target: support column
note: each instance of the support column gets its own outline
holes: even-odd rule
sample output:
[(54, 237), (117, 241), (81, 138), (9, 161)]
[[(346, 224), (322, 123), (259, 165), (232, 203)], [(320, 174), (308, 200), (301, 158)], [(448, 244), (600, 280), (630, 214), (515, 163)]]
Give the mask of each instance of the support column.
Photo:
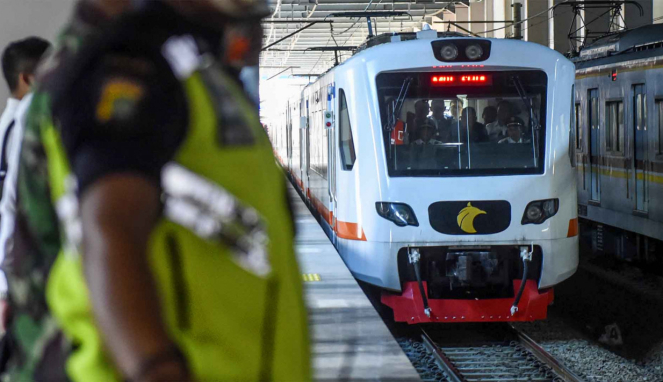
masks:
[[(456, 21), (459, 26), (463, 28), (471, 31), (470, 23), (463, 23), (463, 21), (471, 21), (471, 16), (469, 7), (463, 4), (457, 4), (455, 7)], [(457, 29), (458, 32), (463, 33), (468, 33), (461, 29)]]
[[(493, 0), (493, 20), (498, 20), (500, 21), (508, 19), (506, 10), (505, 5), (505, 0)], [(493, 29), (498, 28), (503, 28), (493, 32), (493, 36), (496, 38), (503, 38), (506, 36), (505, 23), (493, 23)]]
[[(553, 11), (548, 11), (545, 17), (549, 17), (548, 24), (547, 22), (548, 28), (548, 45), (551, 49), (555, 49), (555, 30), (554, 17), (550, 17), (552, 15)], [(553, 0), (548, 0), (548, 8), (552, 8), (554, 5), (555, 1)]]
[[(469, 11), (470, 15), (470, 20), (478, 21), (485, 20), (485, 8), (486, 2), (480, 2), (478, 3), (470, 3)], [(486, 24), (476, 23), (472, 23), (474, 24), (470, 24), (472, 32), (483, 36), (482, 32), (486, 31), (489, 28), (486, 28)]]
[[(527, 25), (522, 28), (527, 28), (524, 32), (526, 41), (534, 42), (548, 47), (548, 14), (545, 13), (539, 16), (534, 17), (526, 22)], [(524, 13), (524, 18), (529, 18), (544, 11), (548, 8), (547, 1), (533, 0), (528, 0), (526, 10)]]
[[(484, 15), (483, 21), (484, 20), (494, 20), (494, 8), (493, 3), (496, 1), (503, 1), (501, 0), (485, 0)], [(488, 24), (484, 24), (486, 29), (485, 28), (486, 31), (494, 29), (493, 24), (491, 23), (486, 23)], [(494, 37), (494, 32), (490, 32), (485, 34), (485, 37)]]
[[(526, 0), (515, 0), (514, 3), (518, 3), (522, 4), (522, 11), (521, 16), (523, 20), (527, 20), (528, 10), (528, 1)], [(528, 29), (529, 21), (525, 21), (521, 24), (521, 28), (523, 37), (523, 41), (528, 41)]]

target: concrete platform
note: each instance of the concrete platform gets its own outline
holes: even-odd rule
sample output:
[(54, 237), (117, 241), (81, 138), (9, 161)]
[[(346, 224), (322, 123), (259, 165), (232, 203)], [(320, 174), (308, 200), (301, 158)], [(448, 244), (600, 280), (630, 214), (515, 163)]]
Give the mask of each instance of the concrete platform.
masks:
[(296, 245), (299, 262), (304, 278), (305, 290), (312, 335), (314, 374), (316, 381), (355, 381), (359, 380), (382, 381), (420, 381), (420, 377), (391, 334), (351, 274), (323, 231), (293, 188), (291, 188), (291, 197), (294, 206), (298, 232)]

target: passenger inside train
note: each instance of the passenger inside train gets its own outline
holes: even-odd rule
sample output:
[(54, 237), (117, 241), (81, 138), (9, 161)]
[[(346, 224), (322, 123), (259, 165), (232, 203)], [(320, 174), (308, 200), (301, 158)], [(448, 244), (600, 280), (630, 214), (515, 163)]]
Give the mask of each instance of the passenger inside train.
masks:
[[(541, 72), (532, 71), (523, 73), (497, 72), (488, 75), (485, 83), (450, 85), (432, 84), (430, 74), (385, 73), (379, 76), (378, 89), (385, 130), (385, 138), (390, 176), (496, 175), (527, 174), (541, 173), (544, 154), (545, 120), (546, 76)], [(391, 140), (390, 121), (405, 120), (405, 139), (401, 142)], [(423, 125), (431, 125), (438, 131), (429, 139), (421, 135)], [(487, 125), (478, 121), (477, 110), (483, 110), (482, 116)], [(433, 143), (430, 148), (419, 148), (424, 142)], [(498, 142), (509, 143), (530, 143), (519, 145), (502, 145)], [(407, 92), (402, 84), (410, 82)], [(508, 122), (515, 123), (509, 132)], [(442, 117), (446, 111), (450, 114), (446, 118)]]
[(450, 142), (452, 137), (451, 124), (451, 119), (445, 115), (447, 108), (444, 100), (436, 99), (431, 101), (431, 105), (432, 117), (436, 124), (437, 129), (436, 136), (437, 140), (444, 142)]
[(495, 121), (497, 117), (497, 108), (494, 106), (486, 106), (483, 110), (482, 114), (482, 118), (484, 121), (484, 125), (487, 125)]
[(432, 117), (429, 116), (430, 111), (430, 107), (427, 100), (424, 99), (414, 102), (414, 113), (408, 112), (406, 121), (409, 127), (409, 136), (410, 142), (414, 142), (422, 138), (422, 131), (425, 125), (429, 125), (436, 126), (435, 122)]
[(495, 121), (490, 123), (486, 125), (487, 131), (489, 135), (490, 141), (496, 142), (506, 137), (507, 126), (506, 124), (509, 119), (514, 116), (514, 112), (512, 104), (508, 100), (504, 100), (499, 102), (496, 108), (497, 112)]
[(476, 108), (469, 106), (464, 108), (463, 108), (459, 122), (460, 124), (461, 137), (460, 141), (464, 142), (468, 140), (468, 133), (469, 135), (469, 141), (474, 142), (484, 142), (488, 141), (488, 135), (485, 126), (477, 121)]

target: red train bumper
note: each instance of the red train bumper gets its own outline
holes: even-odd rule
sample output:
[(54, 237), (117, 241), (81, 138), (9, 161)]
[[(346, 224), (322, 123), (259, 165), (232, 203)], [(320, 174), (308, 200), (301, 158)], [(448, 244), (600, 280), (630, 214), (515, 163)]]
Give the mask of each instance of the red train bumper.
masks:
[[(514, 298), (471, 300), (429, 299), (428, 303), (432, 311), (430, 319), (425, 313), (420, 291), (416, 282), (405, 282), (403, 293), (399, 294), (383, 292), (381, 302), (393, 309), (395, 321), (412, 324), (436, 322), (486, 322), (509, 321), (533, 321), (547, 318), (547, 307), (553, 300), (553, 293), (552, 289), (540, 293), (534, 280), (527, 280), (525, 288), (518, 306), (519, 311), (512, 316), (510, 310)], [(513, 280), (514, 296), (521, 284), (521, 280)], [(424, 287), (427, 292), (427, 283), (423, 281)]]

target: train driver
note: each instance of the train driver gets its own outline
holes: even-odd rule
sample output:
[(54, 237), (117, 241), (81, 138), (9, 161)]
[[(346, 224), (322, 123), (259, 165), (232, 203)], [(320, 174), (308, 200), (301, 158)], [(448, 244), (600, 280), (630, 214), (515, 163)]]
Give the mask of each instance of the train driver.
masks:
[(531, 141), (523, 137), (523, 125), (519, 118), (515, 117), (511, 117), (507, 124), (507, 137), (502, 139), (498, 142), (499, 144), (506, 143), (528, 143)]
[(434, 124), (430, 121), (425, 123), (419, 127), (419, 138), (411, 143), (418, 145), (431, 145), (442, 144), (442, 142), (435, 139), (433, 139), (436, 132), (436, 128)]

